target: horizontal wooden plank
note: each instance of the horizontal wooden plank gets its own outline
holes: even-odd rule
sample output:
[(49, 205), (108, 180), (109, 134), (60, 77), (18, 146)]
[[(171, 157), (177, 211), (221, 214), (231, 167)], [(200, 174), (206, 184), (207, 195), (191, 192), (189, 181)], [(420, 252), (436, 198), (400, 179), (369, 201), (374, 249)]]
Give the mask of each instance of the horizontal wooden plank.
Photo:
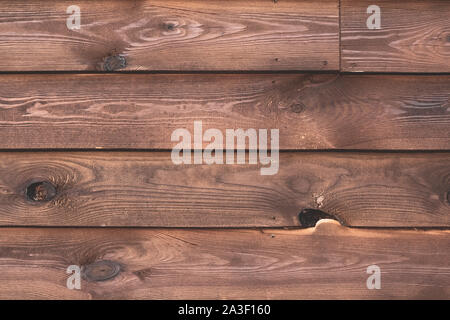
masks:
[(252, 164), (174, 165), (169, 152), (24, 152), (2, 153), (0, 160), (0, 226), (138, 226), (171, 227), (270, 227), (300, 226), (298, 215), (302, 209), (319, 209), (332, 215), (345, 225), (372, 227), (450, 227), (450, 153), (409, 153), (280, 153), (277, 171), (275, 175), (261, 175), (260, 169), (270, 165)]
[(355, 149), (450, 150), (450, 76), (420, 76), (332, 75), (290, 74), (286, 75), (266, 74), (238, 75), (223, 74), (217, 75), (196, 74), (174, 75), (117, 74), (109, 75), (10, 75), (0, 76), (0, 149), (38, 148), (106, 148), (171, 149), (177, 143), (171, 142), (171, 135), (177, 128), (185, 128), (193, 132), (194, 121), (202, 121), (203, 129), (217, 128), (223, 132), (227, 129), (279, 129), (280, 148), (286, 150), (311, 149)]
[[(305, 0), (300, 2), (295, 0), (274, 1), (268, 0), (228, 0), (225, 5), (221, 0), (150, 0), (128, 1), (119, 0), (93, 1), (88, 0), (60, 1), (17, 0), (13, 2), (0, 1), (0, 44), (0, 71), (33, 71), (102, 70), (106, 71), (129, 70), (335, 70), (339, 69), (339, 17), (338, 0)], [(65, 12), (73, 5), (80, 7), (80, 28), (70, 30), (67, 25), (72, 26), (75, 19)]]
[[(405, 0), (401, 1), (381, 0), (374, 1), (362, 0), (341, 0), (341, 66), (344, 71), (359, 72), (363, 71), (384, 72), (450, 72), (450, 0)], [(368, 29), (367, 20), (372, 24), (375, 11), (371, 10), (367, 13), (370, 5), (375, 5), (380, 8), (380, 29)]]
[[(318, 227), (302, 230), (236, 230), (84, 229), (3, 229), (0, 235), (0, 298), (5, 299), (401, 299), (448, 299), (450, 295), (450, 270), (449, 261), (450, 231), (411, 231), (353, 230), (323, 221)], [(81, 290), (70, 290), (65, 286), (69, 277), (65, 270), (71, 265), (82, 267)], [(367, 268), (373, 264), (380, 268), (381, 289), (367, 289)]]

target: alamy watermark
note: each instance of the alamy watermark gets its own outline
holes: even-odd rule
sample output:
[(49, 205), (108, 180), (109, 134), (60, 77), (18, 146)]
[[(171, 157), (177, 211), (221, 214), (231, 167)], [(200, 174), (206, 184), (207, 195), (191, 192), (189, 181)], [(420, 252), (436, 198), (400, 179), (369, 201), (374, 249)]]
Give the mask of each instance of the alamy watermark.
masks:
[(75, 5), (72, 5), (68, 7), (67, 6), (66, 13), (71, 15), (66, 19), (66, 25), (69, 30), (76, 30), (81, 28), (81, 11), (79, 6)]
[(75, 265), (71, 265), (66, 269), (66, 273), (70, 275), (66, 281), (66, 285), (68, 289), (73, 290), (75, 289), (80, 290), (81, 288), (81, 270), (80, 266)]
[[(268, 143), (268, 129), (226, 129), (224, 134), (221, 130), (211, 128), (203, 132), (203, 128), (202, 121), (194, 121), (193, 135), (188, 129), (180, 128), (173, 131), (171, 137), (171, 142), (178, 142), (172, 149), (171, 157), (174, 164), (178, 165), (181, 164), (246, 164), (246, 150), (248, 150), (248, 164), (258, 164), (258, 162), (267, 167), (261, 167), (260, 171), (261, 175), (273, 175), (277, 173), (279, 168), (279, 129), (270, 129), (270, 146)], [(203, 149), (204, 142), (209, 144)]]
[(377, 290), (381, 289), (381, 270), (379, 266), (375, 265), (370, 265), (369, 267), (368, 265), (366, 272), (370, 275), (366, 281), (366, 285), (369, 290), (377, 289)]
[(381, 10), (379, 6), (375, 5), (370, 5), (367, 9), (367, 13), (371, 15), (367, 18), (366, 24), (368, 29), (370, 30), (374, 30), (381, 29)]

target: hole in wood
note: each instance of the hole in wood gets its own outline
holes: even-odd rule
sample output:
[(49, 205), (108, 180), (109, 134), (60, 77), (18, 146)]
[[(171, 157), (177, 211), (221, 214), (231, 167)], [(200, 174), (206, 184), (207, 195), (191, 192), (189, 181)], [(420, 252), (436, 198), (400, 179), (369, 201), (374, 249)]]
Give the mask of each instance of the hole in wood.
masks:
[(121, 269), (120, 264), (112, 261), (106, 260), (102, 260), (82, 267), (82, 272), (83, 276), (86, 280), (91, 281), (105, 281), (111, 279), (115, 277), (120, 273)]
[(335, 220), (342, 224), (337, 218), (332, 215), (316, 209), (304, 209), (300, 212), (298, 217), (302, 227), (308, 228), (316, 226), (317, 222), (323, 219), (330, 219)]
[(40, 182), (35, 182), (28, 185), (26, 189), (26, 195), (27, 199), (36, 202), (44, 202), (52, 200), (56, 195), (56, 188), (50, 183), (46, 181), (38, 181)]

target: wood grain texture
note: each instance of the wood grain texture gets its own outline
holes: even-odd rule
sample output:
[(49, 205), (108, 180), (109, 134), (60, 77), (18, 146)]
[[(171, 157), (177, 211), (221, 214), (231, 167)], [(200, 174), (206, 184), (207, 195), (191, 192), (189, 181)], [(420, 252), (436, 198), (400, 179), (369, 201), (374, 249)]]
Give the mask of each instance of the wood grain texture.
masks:
[[(319, 209), (332, 215), (345, 225), (372, 227), (450, 227), (450, 153), (412, 154), (393, 153), (280, 153), (279, 170), (276, 175), (264, 176), (260, 174), (260, 165), (238, 164), (208, 165), (174, 165), (168, 152), (102, 152), (30, 152), (2, 153), (0, 160), (0, 226), (121, 226), (188, 227), (271, 227), (300, 226), (298, 215), (303, 208)], [(41, 181), (52, 184), (56, 191), (53, 198), (46, 198), (43, 188), (31, 198), (27, 196), (28, 185)]]
[[(450, 295), (450, 235), (449, 231), (407, 231), (353, 230), (323, 221), (318, 227), (302, 230), (181, 230), (71, 229), (3, 229), (0, 235), (0, 298), (5, 299), (401, 299), (449, 299)], [(120, 274), (106, 281), (89, 281), (83, 276), (80, 290), (69, 290), (66, 286), (67, 275), (66, 270), (69, 265), (87, 266), (106, 260), (120, 266)], [(367, 267), (374, 264), (381, 268), (381, 290), (370, 290), (366, 289)]]
[[(450, 72), (450, 0), (405, 0), (401, 1), (381, 0), (376, 1), (362, 0), (341, 0), (341, 68), (345, 71), (360, 72), (364, 71), (387, 72)], [(369, 6), (375, 4), (381, 8), (381, 30), (369, 30), (366, 25), (366, 20), (370, 16), (366, 11)]]
[(0, 149), (51, 148), (84, 148), (171, 149), (177, 143), (171, 142), (171, 133), (178, 128), (187, 128), (192, 134), (194, 120), (202, 120), (204, 132), (210, 128), (225, 129), (280, 129), (280, 148), (286, 150), (315, 149), (450, 150), (450, 76), (306, 75), (282, 75), (268, 74), (234, 75), (225, 74), (217, 75), (196, 74), (172, 75), (119, 74), (101, 75), (59, 75), (4, 75), (0, 77)]
[[(19, 0), (15, 1), (0, 1), (0, 57), (0, 71), (18, 71), (117, 70), (117, 68), (105, 68), (105, 58), (121, 55), (126, 59), (126, 67), (119, 70), (318, 70), (339, 70), (339, 17), (338, 0), (306, 0), (302, 1), (290, 0), (277, 1), (267, 0), (188, 0), (144, 0), (128, 1), (116, 0), (94, 1), (87, 0), (71, 1), (55, 1)], [(66, 25), (68, 7), (75, 4), (81, 8), (81, 29), (69, 30)]]

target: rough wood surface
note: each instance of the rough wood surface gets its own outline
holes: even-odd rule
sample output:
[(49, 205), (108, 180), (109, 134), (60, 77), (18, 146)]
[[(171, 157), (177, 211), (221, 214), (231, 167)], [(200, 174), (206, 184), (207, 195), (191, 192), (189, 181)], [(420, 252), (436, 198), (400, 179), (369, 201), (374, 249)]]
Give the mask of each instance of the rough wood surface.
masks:
[[(405, 0), (401, 1), (381, 0), (374, 1), (362, 0), (341, 0), (341, 51), (342, 70), (358, 72), (364, 71), (383, 72), (450, 72), (450, 0)], [(381, 10), (381, 30), (369, 30), (366, 23), (368, 17), (367, 8), (371, 5), (378, 5)]]
[[(321, 222), (317, 227), (303, 230), (166, 230), (92, 229), (3, 229), (0, 235), (0, 298), (5, 299), (261, 299), (396, 299), (402, 298), (419, 299), (447, 299), (450, 295), (450, 235), (449, 231), (409, 231), (353, 230), (327, 222)], [(65, 271), (70, 264), (83, 267), (81, 290), (70, 290), (65, 286), (68, 276)], [(375, 264), (381, 268), (381, 290), (367, 290), (366, 283), (368, 276), (367, 267)], [(109, 270), (92, 271), (93, 266), (108, 261), (107, 266), (119, 266), (120, 273), (107, 281), (94, 281), (102, 275), (108, 277)]]
[[(96, 1), (87, 0), (61, 1), (16, 0), (0, 2), (0, 71), (83, 70), (246, 70), (339, 70), (339, 17), (338, 0), (285, 0), (281, 1), (261, 0), (229, 0), (225, 2), (218, 0), (144, 0), (128, 1), (118, 0)], [(65, 24), (70, 15), (65, 12), (70, 5), (78, 5), (81, 10), (81, 29), (69, 30)], [(124, 57), (126, 61), (118, 61), (118, 56)], [(127, 65), (121, 69), (122, 62)]]
[(167, 227), (276, 227), (300, 225), (298, 214), (305, 208), (319, 209), (334, 216), (346, 226), (402, 227), (450, 227), (450, 153), (418, 153), (411, 154), (393, 153), (280, 153), (279, 171), (276, 175), (264, 176), (260, 174), (260, 165), (217, 165), (174, 165), (168, 152), (100, 152), (25, 152), (3, 153), (0, 159), (0, 225), (71, 226), (144, 226)]
[(171, 141), (171, 133), (178, 128), (186, 128), (192, 132), (194, 120), (202, 120), (203, 128), (232, 129), (280, 129), (280, 148), (285, 150), (310, 149), (353, 149), (450, 150), (450, 76), (427, 76), (293, 75), (258, 74), (244, 75), (208, 75), (204, 74), (164, 75), (125, 74), (119, 75), (48, 75), (4, 75), (0, 77), (0, 149), (25, 148), (133, 148), (170, 149), (176, 144)]

